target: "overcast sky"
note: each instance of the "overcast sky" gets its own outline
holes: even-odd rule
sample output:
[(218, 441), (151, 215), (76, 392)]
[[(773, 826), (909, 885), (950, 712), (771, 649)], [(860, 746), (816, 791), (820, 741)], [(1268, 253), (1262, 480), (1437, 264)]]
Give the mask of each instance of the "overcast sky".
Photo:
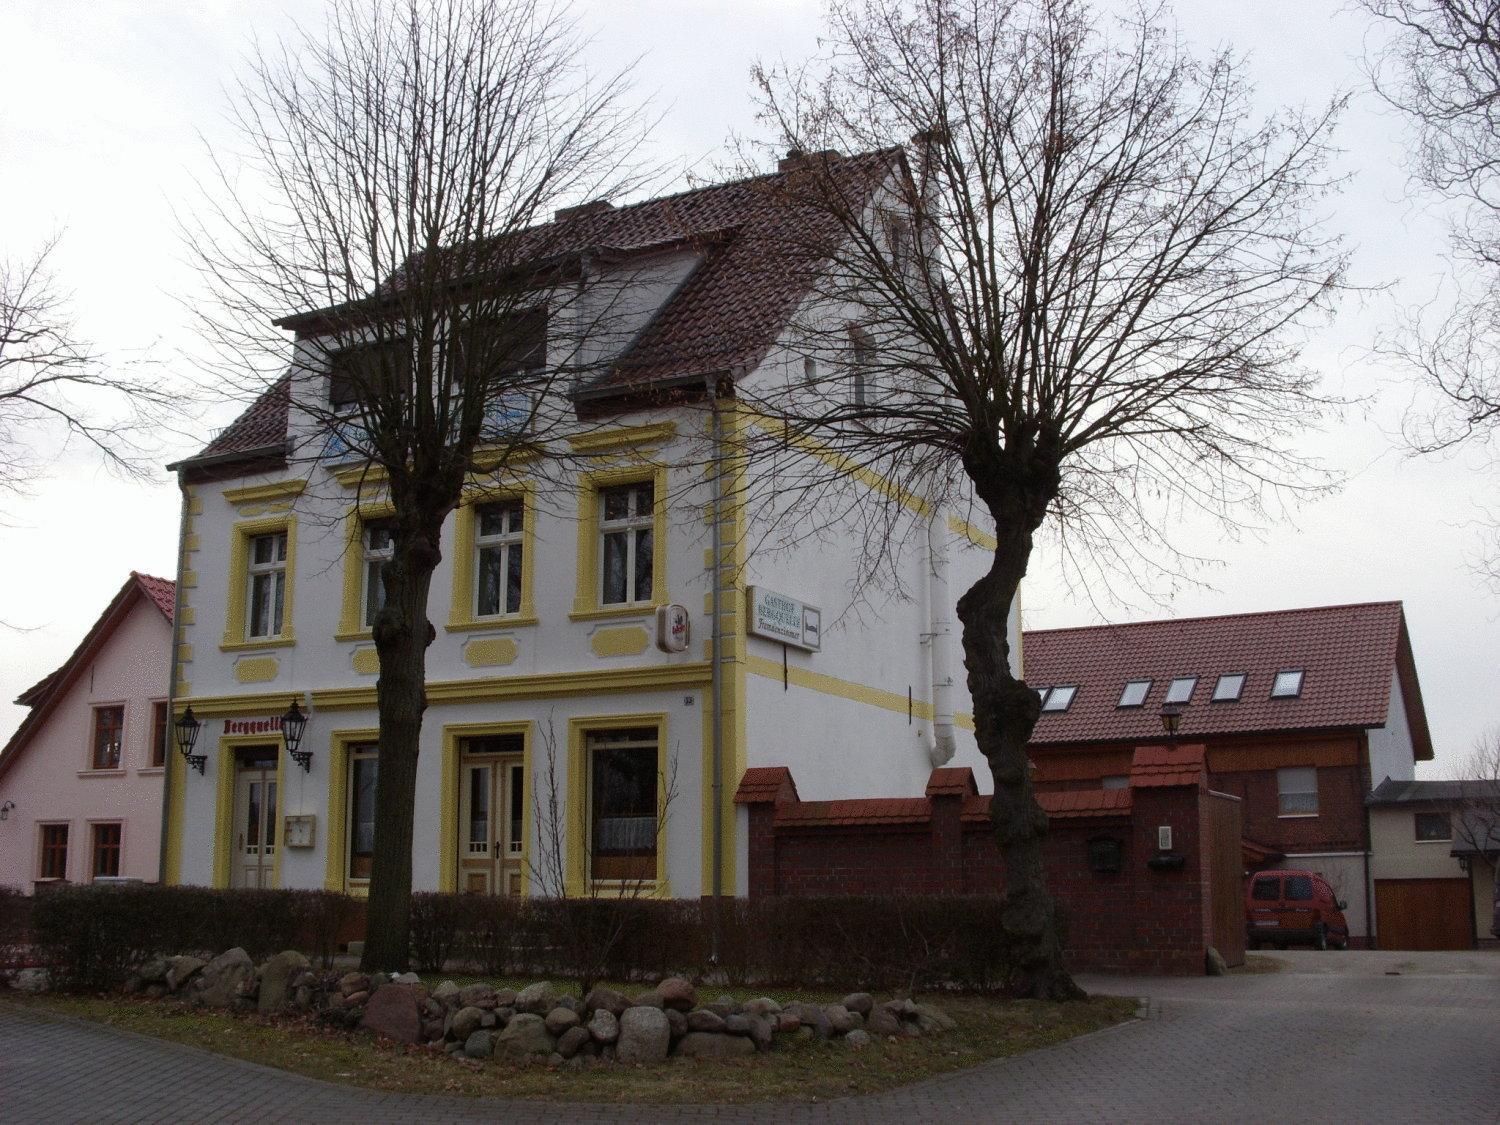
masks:
[[(1305, 355), (1334, 391), (1365, 400), (1306, 444), (1345, 476), (1341, 492), (1303, 508), (1291, 521), (1227, 542), (1210, 529), (1187, 528), (1188, 546), (1219, 561), (1196, 575), (1210, 586), (1178, 593), (1167, 606), (1102, 604), (1063, 587), (1047, 554), (1034, 558), (1024, 600), (1027, 628), (1173, 615), (1197, 615), (1384, 599), (1403, 599), (1438, 755), (1421, 776), (1451, 776), (1480, 732), (1500, 719), (1495, 687), (1500, 658), (1500, 600), (1485, 591), (1468, 571), (1480, 506), (1494, 504), (1497, 481), (1473, 451), (1443, 460), (1407, 461), (1393, 439), (1410, 393), (1365, 350), (1399, 305), (1431, 299), (1443, 274), (1441, 217), (1411, 195), (1402, 163), (1405, 125), (1360, 93), (1338, 133), (1350, 179), (1333, 220), (1357, 250), (1355, 281), (1389, 290), (1346, 299), (1336, 320), (1310, 338)], [(27, 254), (53, 231), (67, 232), (54, 265), (74, 295), (79, 331), (109, 357), (152, 355), (171, 365), (193, 343), (175, 296), (188, 290), (172, 213), (192, 204), (194, 172), (203, 168), (202, 140), (223, 137), (224, 87), (253, 35), (272, 40), (294, 20), (317, 22), (322, 4), (192, 0), (13, 0), (0, 7), (0, 39), (7, 47), (0, 87), (0, 255)], [(179, 511), (176, 484), (164, 470), (149, 484), (121, 483), (80, 452), (59, 457), (28, 498), (6, 501), (0, 620), (31, 631), (0, 633), (0, 699), (8, 700), (63, 661), (132, 568), (171, 577)], [(753, 132), (748, 72), (755, 57), (800, 56), (816, 45), (819, 5), (811, 0), (598, 0), (578, 5), (602, 70), (641, 56), (637, 83), (662, 116), (652, 155), (684, 172), (710, 173), (730, 134)], [(1185, 37), (1204, 49), (1226, 43), (1246, 53), (1263, 105), (1318, 104), (1340, 89), (1359, 90), (1368, 26), (1339, 0), (1193, 0), (1177, 12)], [(0, 737), (9, 736), (23, 709), (0, 704)], [(161, 461), (192, 452), (199, 442), (168, 440)], [(228, 422), (236, 407), (212, 407), (203, 432)]]

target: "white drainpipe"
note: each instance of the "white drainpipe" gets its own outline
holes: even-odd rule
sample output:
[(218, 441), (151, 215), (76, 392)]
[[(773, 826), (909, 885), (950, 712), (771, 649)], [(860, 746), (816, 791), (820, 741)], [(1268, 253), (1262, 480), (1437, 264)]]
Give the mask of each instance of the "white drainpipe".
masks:
[(952, 701), (951, 644), (953, 633), (953, 606), (949, 591), (946, 545), (943, 541), (942, 515), (939, 510), (930, 517), (927, 530), (929, 643), (933, 713), (933, 739), (927, 750), (933, 766), (940, 766), (951, 760), (955, 752), (954, 717)]

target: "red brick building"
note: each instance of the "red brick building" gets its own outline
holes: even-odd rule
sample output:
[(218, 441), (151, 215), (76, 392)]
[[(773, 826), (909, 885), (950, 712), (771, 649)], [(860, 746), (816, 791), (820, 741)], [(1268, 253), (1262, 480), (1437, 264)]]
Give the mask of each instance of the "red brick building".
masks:
[(1241, 798), (1246, 870), (1276, 865), (1321, 871), (1348, 902), (1351, 935), (1368, 939), (1371, 912), (1370, 835), (1365, 799), (1384, 779), (1411, 780), (1415, 761), (1432, 759), (1432, 745), (1401, 602), (1387, 602), (1068, 629), (1028, 631), (1024, 635), (1025, 679), (1043, 693), (1043, 713), (1033, 735), (1032, 756), (1040, 792), (1127, 786), (1135, 747), (1162, 737), (1164, 706), (1180, 712), (1179, 742), (1206, 745), (1210, 789)]

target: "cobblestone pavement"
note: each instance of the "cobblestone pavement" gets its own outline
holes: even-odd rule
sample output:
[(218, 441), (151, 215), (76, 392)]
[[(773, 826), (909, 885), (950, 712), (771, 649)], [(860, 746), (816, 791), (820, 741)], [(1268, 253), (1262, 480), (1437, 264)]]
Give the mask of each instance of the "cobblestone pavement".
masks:
[(1457, 966), (1436, 962), (1425, 972), (1421, 954), (1403, 954), (1395, 977), (1386, 963), (1350, 952), (1340, 972), (1329, 973), (1325, 959), (1304, 970), (1291, 958), (1284, 973), (1212, 979), (1086, 980), (1096, 990), (1149, 996), (1147, 1019), (1061, 1045), (878, 1095), (823, 1104), (726, 1107), (574, 1106), (419, 1097), (335, 1086), (178, 1046), (0, 1005), (0, 1119), (9, 1122), (114, 1121), (351, 1122), (367, 1125), (387, 1121), (681, 1121), (685, 1120), (828, 1121), (1389, 1121), (1500, 1122), (1500, 953)]

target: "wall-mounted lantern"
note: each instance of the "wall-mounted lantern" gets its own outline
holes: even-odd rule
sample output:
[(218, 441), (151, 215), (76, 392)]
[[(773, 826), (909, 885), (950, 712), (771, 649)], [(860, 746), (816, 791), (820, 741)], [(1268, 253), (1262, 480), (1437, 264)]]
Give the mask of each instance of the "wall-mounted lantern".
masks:
[(187, 764), (202, 775), (205, 771), (206, 755), (196, 755), (192, 753), (202, 724), (194, 715), (190, 705), (175, 724), (178, 746)]
[(310, 765), (313, 755), (313, 751), (301, 751), (300, 747), (308, 718), (300, 711), (298, 700), (294, 697), (288, 711), (281, 717), (282, 733), (289, 756), (306, 772), (310, 772)]
[(1167, 735), (1169, 743), (1174, 742), (1180, 729), (1182, 717), (1182, 707), (1178, 704), (1166, 704), (1160, 710), (1160, 720), (1164, 731)]

